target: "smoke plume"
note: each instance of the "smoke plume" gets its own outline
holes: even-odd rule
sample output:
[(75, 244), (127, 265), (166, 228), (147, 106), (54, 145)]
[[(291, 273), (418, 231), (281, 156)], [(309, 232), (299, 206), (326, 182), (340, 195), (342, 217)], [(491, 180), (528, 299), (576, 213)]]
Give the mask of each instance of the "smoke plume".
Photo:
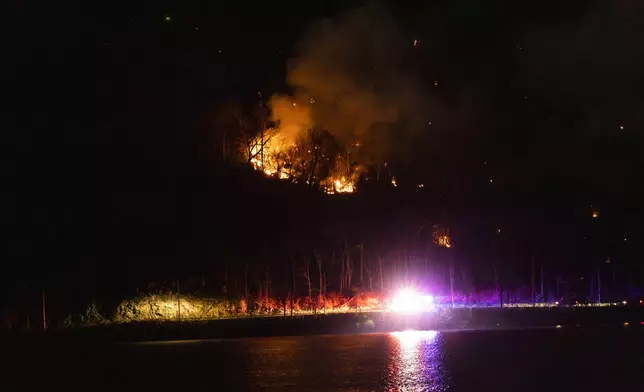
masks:
[(280, 122), (280, 133), (293, 137), (305, 127), (314, 126), (328, 131), (342, 144), (347, 146), (358, 143), (361, 147), (361, 158), (366, 164), (370, 160), (381, 160), (395, 153), (397, 148), (409, 141), (427, 122), (423, 111), (427, 109), (418, 78), (414, 77), (413, 67), (414, 39), (406, 38), (384, 6), (374, 5), (349, 11), (333, 19), (325, 19), (314, 25), (305, 33), (298, 46), (294, 57), (289, 61), (287, 81), (293, 92), (293, 97), (276, 96), (271, 102), (273, 120)]

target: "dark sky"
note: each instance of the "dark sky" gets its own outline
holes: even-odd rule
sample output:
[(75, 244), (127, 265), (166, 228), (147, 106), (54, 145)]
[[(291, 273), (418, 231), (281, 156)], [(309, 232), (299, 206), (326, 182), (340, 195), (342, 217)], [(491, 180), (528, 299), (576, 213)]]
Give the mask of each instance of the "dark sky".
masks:
[[(490, 175), (516, 177), (545, 174), (577, 177), (595, 185), (626, 186), (639, 177), (641, 107), (643, 24), (636, 16), (642, 7), (632, 1), (573, 1), (482, 2), (462, 0), (389, 6), (400, 34), (420, 41), (413, 63), (436, 118), (422, 135), (430, 152), (413, 161), (419, 171), (444, 164), (464, 173), (477, 172), (485, 160), (494, 170)], [(294, 46), (311, 24), (359, 6), (360, 2), (324, 2), (230, 3), (189, 1), (130, 4), (111, 2), (95, 7), (22, 1), (12, 3), (10, 43), (4, 66), (5, 90), (11, 98), (9, 121), (27, 132), (12, 136), (28, 143), (30, 153), (60, 155), (61, 148), (73, 155), (89, 146), (123, 145), (124, 139), (155, 154), (188, 155), (200, 138), (186, 130), (187, 119), (197, 119), (218, 103), (254, 99), (256, 91), (271, 93), (285, 91), (287, 60), (294, 55)], [(176, 150), (176, 141), (187, 145), (185, 151)], [(168, 130), (170, 122), (182, 129)], [(439, 89), (432, 88), (434, 79), (439, 82)]]
[[(174, 1), (80, 3), (15, 0), (9, 6), (2, 70), (3, 91), (7, 99), (3, 109), (3, 171), (12, 190), (4, 193), (6, 222), (19, 223), (6, 229), (25, 241), (25, 252), (35, 252), (27, 238), (57, 238), (68, 219), (75, 221), (77, 240), (90, 253), (96, 244), (83, 240), (83, 225), (94, 226), (110, 213), (100, 195), (109, 192), (116, 195), (109, 203), (120, 203), (119, 194), (141, 189), (178, 188), (182, 177), (207, 173), (208, 149), (203, 125), (216, 106), (232, 102), (253, 102), (259, 90), (266, 95), (287, 92), (287, 68), (307, 30), (324, 18), (338, 19), (347, 12), (360, 12), (361, 1), (260, 2)], [(644, 6), (633, 0), (599, 1), (491, 1), (458, 0), (385, 4), (393, 21), (388, 27), (409, 44), (403, 63), (426, 100), (431, 123), (415, 134), (413, 148), (405, 149), (404, 179), (440, 184), (450, 197), (471, 196), (493, 187), (515, 203), (535, 207), (553, 206), (553, 199), (583, 210), (593, 204), (632, 205), (639, 209), (642, 183), (642, 99), (644, 55)], [(20, 241), (12, 243), (12, 255), (22, 254)], [(398, 61), (398, 51), (380, 54)], [(544, 188), (558, 196), (541, 199)], [(74, 211), (84, 203), (88, 203), (80, 215)]]

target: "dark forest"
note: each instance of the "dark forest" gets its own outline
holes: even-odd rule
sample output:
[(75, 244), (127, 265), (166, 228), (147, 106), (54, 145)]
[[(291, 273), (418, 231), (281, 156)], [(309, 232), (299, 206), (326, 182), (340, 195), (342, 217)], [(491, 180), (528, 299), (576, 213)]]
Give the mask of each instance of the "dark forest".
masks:
[[(37, 318), (42, 294), (47, 292), (52, 316), (81, 311), (94, 301), (108, 308), (131, 296), (162, 290), (175, 291), (179, 280), (184, 292), (212, 296), (310, 296), (305, 269), (312, 269), (313, 290), (350, 293), (384, 291), (379, 266), (396, 283), (412, 279), (445, 291), (453, 274), (460, 293), (529, 287), (536, 273), (551, 293), (560, 284), (567, 296), (589, 301), (596, 274), (602, 274), (607, 298), (619, 300), (644, 284), (642, 210), (642, 89), (641, 20), (634, 17), (642, 6), (625, 1), (526, 2), (495, 1), (484, 8), (471, 0), (419, 6), (325, 2), (314, 5), (223, 5), (195, 2), (158, 2), (148, 7), (113, 4), (100, 11), (65, 5), (13, 1), (3, 84), (8, 103), (3, 109), (2, 276), (0, 311), (9, 316)], [(284, 143), (298, 147), (299, 156), (277, 158), (277, 171), (267, 174), (265, 132), (288, 137)], [(350, 193), (328, 192), (342, 172), (355, 186)], [(449, 233), (449, 249), (436, 242), (436, 233)], [(349, 284), (341, 271), (349, 258), (352, 270)], [(326, 274), (318, 274), (316, 260), (322, 260)]]

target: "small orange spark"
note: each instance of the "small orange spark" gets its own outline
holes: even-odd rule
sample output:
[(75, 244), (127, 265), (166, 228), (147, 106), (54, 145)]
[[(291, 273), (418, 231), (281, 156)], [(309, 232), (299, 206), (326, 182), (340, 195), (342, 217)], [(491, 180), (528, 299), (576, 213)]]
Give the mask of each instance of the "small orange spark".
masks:
[(451, 248), (451, 243), (449, 235), (440, 235), (439, 237), (438, 235), (437, 242), (436, 240), (437, 245), (448, 248)]

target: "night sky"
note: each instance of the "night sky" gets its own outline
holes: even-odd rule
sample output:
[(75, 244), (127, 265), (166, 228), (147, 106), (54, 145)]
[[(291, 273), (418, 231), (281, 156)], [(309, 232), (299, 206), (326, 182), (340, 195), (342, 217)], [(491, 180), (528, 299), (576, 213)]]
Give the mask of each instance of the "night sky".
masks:
[[(259, 95), (292, 93), (288, 69), (301, 54), (311, 33), (326, 18), (351, 24), (354, 18), (364, 18), (374, 27), (367, 44), (350, 35), (341, 41), (367, 53), (352, 72), (370, 81), (371, 58), (396, 66), (395, 77), (404, 76), (422, 98), (410, 121), (425, 124), (415, 128), (410, 142), (394, 150), (402, 184), (424, 183), (434, 199), (448, 200), (478, 223), (487, 212), (475, 212), (483, 199), (518, 219), (518, 209), (543, 220), (561, 219), (559, 230), (582, 242), (587, 232), (567, 232), (567, 221), (591, 219), (591, 211), (601, 209), (607, 250), (627, 237), (632, 244), (641, 241), (642, 155), (644, 36), (643, 4), (636, 1), (437, 1), (405, 5), (351, 1), (276, 2), (157, 1), (67, 4), (26, 1), (11, 1), (2, 76), (6, 102), (3, 106), (3, 221), (7, 264), (13, 265), (15, 282), (62, 280), (69, 274), (118, 276), (141, 265), (172, 264), (175, 259), (201, 259), (179, 274), (203, 273), (204, 259), (216, 258), (222, 242), (242, 243), (247, 237), (231, 202), (239, 195), (216, 185), (220, 178), (237, 181), (213, 159), (208, 133), (217, 109), (232, 103), (252, 105)], [(229, 233), (224, 241), (203, 245), (206, 238), (219, 237), (222, 230)], [(598, 261), (606, 256), (583, 250)], [(239, 184), (237, 193), (253, 193)], [(638, 251), (627, 256), (636, 261)]]

